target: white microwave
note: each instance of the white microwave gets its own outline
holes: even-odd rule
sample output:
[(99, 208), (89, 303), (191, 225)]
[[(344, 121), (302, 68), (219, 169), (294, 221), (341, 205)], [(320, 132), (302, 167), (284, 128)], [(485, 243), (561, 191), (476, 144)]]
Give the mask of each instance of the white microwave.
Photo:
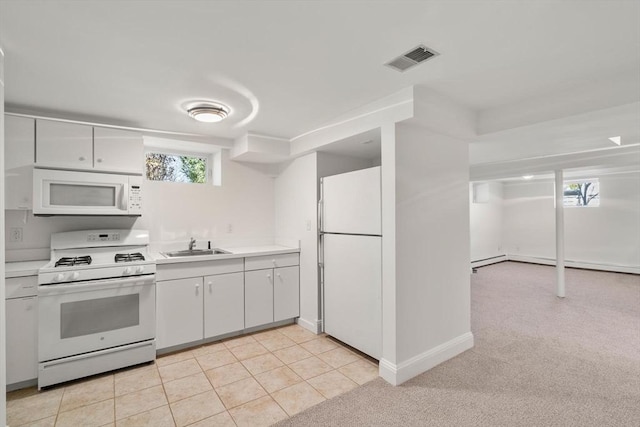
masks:
[(33, 215), (117, 215), (140, 216), (142, 212), (142, 176), (45, 169), (36, 168), (33, 172)]

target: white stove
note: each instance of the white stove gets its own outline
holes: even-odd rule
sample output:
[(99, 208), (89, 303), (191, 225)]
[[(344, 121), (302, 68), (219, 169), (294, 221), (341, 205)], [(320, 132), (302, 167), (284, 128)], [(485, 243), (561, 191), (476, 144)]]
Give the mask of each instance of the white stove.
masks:
[(38, 285), (50, 285), (64, 283), (111, 278), (127, 277), (155, 273), (155, 262), (148, 254), (149, 233), (142, 230), (91, 230), (60, 233), (56, 233), (51, 236), (51, 255), (50, 262), (39, 270)]
[(132, 365), (155, 360), (155, 261), (148, 255), (149, 234), (143, 230), (89, 230), (51, 234), (51, 258), (49, 263), (38, 271), (38, 310), (39, 326), (38, 347), (39, 363), (38, 386), (42, 387)]

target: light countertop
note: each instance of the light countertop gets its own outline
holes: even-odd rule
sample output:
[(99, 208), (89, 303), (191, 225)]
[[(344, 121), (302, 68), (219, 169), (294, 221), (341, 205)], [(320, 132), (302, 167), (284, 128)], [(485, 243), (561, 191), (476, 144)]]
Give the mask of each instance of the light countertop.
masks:
[[(206, 255), (198, 256), (169, 258), (157, 252), (151, 254), (157, 264), (165, 264), (228, 259), (243, 257), (266, 256), (279, 254), (300, 252), (299, 248), (288, 247), (277, 245), (267, 245), (265, 246), (255, 246), (224, 248), (220, 248), (230, 253), (226, 254)], [(39, 269), (47, 264), (50, 260), (40, 260), (36, 261), (10, 262), (5, 263), (5, 278), (21, 277), (26, 276), (37, 275)]]
[(36, 261), (9, 262), (5, 263), (5, 278), (19, 277), (37, 275), (39, 269), (47, 264), (50, 260), (39, 260)]
[(190, 256), (169, 258), (157, 252), (151, 254), (158, 265), (165, 264), (190, 262), (218, 260), (226, 259), (241, 258), (260, 256), (267, 256), (280, 254), (301, 252), (299, 248), (288, 247), (277, 245), (268, 245), (264, 246), (252, 246), (242, 247), (218, 248), (230, 253), (224, 254)]

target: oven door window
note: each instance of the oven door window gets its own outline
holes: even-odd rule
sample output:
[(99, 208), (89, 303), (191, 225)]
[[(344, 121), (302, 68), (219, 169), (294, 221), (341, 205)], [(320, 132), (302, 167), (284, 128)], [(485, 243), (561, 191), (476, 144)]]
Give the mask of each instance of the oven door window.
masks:
[(55, 183), (50, 183), (50, 189), (49, 202), (51, 206), (97, 207), (113, 207), (117, 206), (117, 192), (116, 186), (112, 185), (105, 186), (103, 185), (87, 185)]
[(64, 339), (106, 332), (140, 325), (140, 307), (139, 294), (134, 294), (85, 300), (62, 303), (60, 307), (60, 337)]

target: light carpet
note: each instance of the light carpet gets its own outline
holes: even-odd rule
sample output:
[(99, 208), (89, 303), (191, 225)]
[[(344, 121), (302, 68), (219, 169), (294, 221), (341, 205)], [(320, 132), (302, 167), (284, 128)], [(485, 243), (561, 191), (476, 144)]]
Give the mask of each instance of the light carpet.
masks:
[(353, 391), (320, 404), (278, 424), (278, 426), (633, 426), (640, 427), (640, 276), (573, 269), (566, 269), (566, 299), (555, 297), (555, 271), (553, 267), (511, 262), (505, 262), (481, 268), (471, 278), (472, 330), (475, 336), (474, 348), (397, 387), (393, 387), (379, 378)]

